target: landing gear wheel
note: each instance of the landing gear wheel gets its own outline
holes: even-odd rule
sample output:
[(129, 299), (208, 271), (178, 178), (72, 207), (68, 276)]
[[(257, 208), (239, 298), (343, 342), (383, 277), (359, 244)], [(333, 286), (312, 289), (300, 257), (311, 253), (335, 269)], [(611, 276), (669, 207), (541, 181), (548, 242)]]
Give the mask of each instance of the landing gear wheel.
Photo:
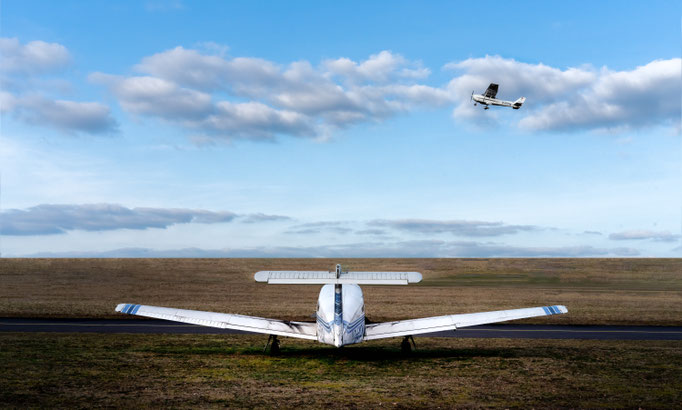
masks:
[(490, 107), (486, 106), (485, 105), (484, 110), (488, 110), (489, 108)]
[(264, 353), (267, 352), (269, 346), (270, 348), (270, 355), (272, 356), (276, 356), (280, 354), (280, 343), (277, 337), (277, 335), (269, 335), (269, 337), (263, 350)]
[(416, 344), (412, 336), (405, 336), (402, 341), (401, 344), (401, 351), (405, 354), (409, 354), (412, 352), (413, 346), (415, 351), (416, 349)]

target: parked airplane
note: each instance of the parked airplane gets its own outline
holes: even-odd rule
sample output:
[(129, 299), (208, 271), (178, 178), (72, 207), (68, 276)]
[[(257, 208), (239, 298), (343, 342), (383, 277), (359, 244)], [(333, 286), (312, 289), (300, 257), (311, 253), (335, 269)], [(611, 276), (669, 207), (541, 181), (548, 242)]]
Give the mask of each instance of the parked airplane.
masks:
[(476, 102), (473, 104), (476, 105), (479, 103), (485, 106), (484, 108), (485, 110), (489, 109), (489, 105), (494, 105), (501, 106), (510, 107), (514, 109), (518, 109), (522, 106), (526, 99), (525, 97), (522, 97), (513, 102), (501, 100), (495, 98), (497, 94), (499, 85), (492, 82), (487, 89), (484, 94), (474, 94), (474, 91), (472, 91), (471, 99)]
[(410, 341), (413, 335), (450, 330), (466, 327), (518, 319), (567, 313), (566, 307), (561, 305), (440, 316), (380, 323), (367, 323), (362, 290), (359, 285), (403, 285), (420, 282), (423, 276), (417, 272), (357, 272), (342, 271), (341, 265), (336, 265), (336, 271), (258, 271), (254, 277), (256, 281), (271, 284), (323, 284), (318, 299), (315, 322), (298, 322), (238, 315), (132, 304), (117, 304), (116, 312), (219, 328), (225, 328), (270, 335), (265, 350), (272, 341), (271, 353), (276, 354), (279, 350), (278, 335), (313, 340), (338, 347), (381, 338), (404, 337), (401, 346), (404, 351), (411, 351)]

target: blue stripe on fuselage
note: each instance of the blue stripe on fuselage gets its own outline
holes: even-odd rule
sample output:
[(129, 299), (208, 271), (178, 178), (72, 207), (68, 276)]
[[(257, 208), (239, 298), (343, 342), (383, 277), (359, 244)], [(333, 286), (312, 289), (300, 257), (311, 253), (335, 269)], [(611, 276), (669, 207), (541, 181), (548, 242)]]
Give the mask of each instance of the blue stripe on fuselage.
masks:
[[(341, 288), (335, 288), (335, 292), (334, 313), (334, 323), (337, 325), (342, 325), (342, 297)], [(342, 285), (335, 285), (340, 287)]]
[(355, 320), (351, 323), (344, 322), (345, 331), (349, 332), (350, 333), (362, 324), (363, 324), (365, 320), (365, 316), (361, 316)]
[(331, 322), (326, 322), (318, 317), (317, 319), (317, 323), (323, 327), (328, 331), (330, 332), (332, 328)]

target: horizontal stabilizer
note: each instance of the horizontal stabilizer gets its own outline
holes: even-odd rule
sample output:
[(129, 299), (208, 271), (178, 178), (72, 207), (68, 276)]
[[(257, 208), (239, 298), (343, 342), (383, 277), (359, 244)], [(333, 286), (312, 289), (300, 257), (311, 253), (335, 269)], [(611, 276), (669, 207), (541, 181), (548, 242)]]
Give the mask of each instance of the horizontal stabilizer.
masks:
[(526, 99), (525, 97), (522, 97), (518, 99), (512, 104), (512, 108), (514, 109), (518, 109), (522, 106)]
[(269, 284), (340, 284), (385, 285), (406, 285), (409, 283), (416, 283), (422, 281), (422, 275), (418, 272), (341, 272), (338, 276), (336, 272), (320, 271), (260, 271), (255, 274), (254, 279), (258, 282), (266, 282)]

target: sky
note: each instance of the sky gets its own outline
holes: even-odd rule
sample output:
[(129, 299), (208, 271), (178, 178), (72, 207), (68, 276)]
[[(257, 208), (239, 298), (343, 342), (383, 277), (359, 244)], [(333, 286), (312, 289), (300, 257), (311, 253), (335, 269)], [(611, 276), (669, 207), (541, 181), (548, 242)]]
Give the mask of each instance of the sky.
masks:
[[(0, 5), (0, 255), (4, 257), (582, 257), (682, 257), (682, 54), (681, 6), (675, 2), (466, 2), (347, 2), (31, 1), (5, 0)], [(513, 101), (522, 96), (528, 98), (521, 109), (473, 106), (470, 95), (484, 92), (489, 83), (499, 83), (498, 98)]]

